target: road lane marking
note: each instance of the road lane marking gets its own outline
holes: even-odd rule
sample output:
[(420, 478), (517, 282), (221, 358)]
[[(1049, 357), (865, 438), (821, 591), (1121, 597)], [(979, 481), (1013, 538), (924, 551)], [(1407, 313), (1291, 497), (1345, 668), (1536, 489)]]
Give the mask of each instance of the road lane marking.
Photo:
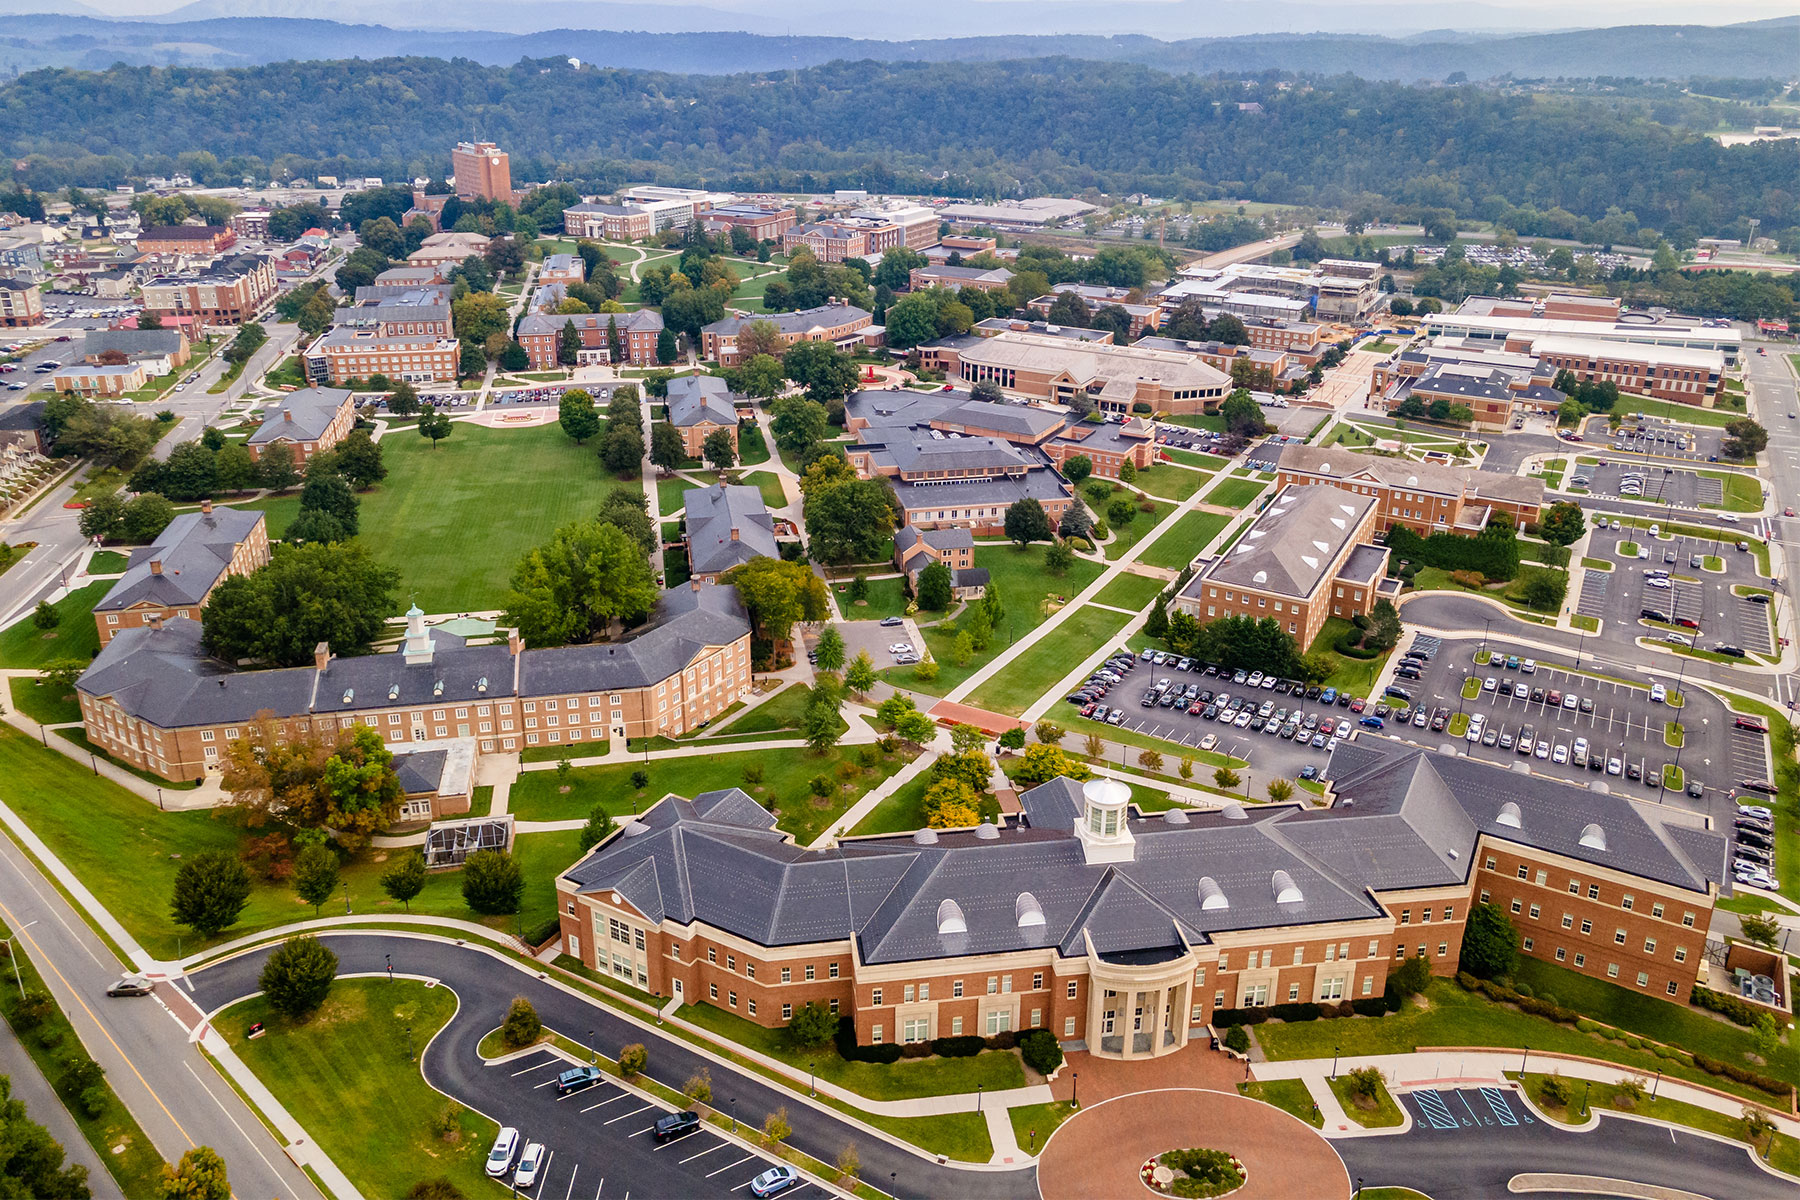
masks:
[(281, 1173), (272, 1162), (255, 1143), (244, 1128), (189, 1063), (183, 1063), (190, 1074), (238, 1131), (245, 1141), (264, 1163), (272, 1175), (280, 1179)]

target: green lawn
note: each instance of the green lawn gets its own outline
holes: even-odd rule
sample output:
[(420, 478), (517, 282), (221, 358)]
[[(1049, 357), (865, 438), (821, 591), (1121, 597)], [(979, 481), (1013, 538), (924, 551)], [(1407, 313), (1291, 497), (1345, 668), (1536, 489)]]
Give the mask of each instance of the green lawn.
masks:
[(1178, 570), (1186, 566), (1231, 520), (1230, 515), (1202, 510), (1187, 512), (1138, 557), (1140, 561), (1148, 565)]
[[(1544, 1085), (1549, 1076), (1531, 1071), (1524, 1078), (1526, 1091), (1537, 1108), (1554, 1120), (1571, 1124), (1581, 1123), (1592, 1110), (1609, 1110), (1629, 1113), (1701, 1130), (1732, 1139), (1743, 1140), (1744, 1132), (1741, 1118), (1662, 1097), (1633, 1099), (1614, 1083), (1570, 1080), (1571, 1100), (1567, 1105), (1557, 1105), (1544, 1097)], [(1800, 1175), (1800, 1140), (1778, 1133), (1770, 1149), (1768, 1161), (1776, 1169)], [(1518, 1078), (1517, 1072), (1507, 1072), (1511, 1078)]]
[(8, 681), (14, 710), (42, 724), (59, 724), (81, 720), (79, 704), (73, 692), (58, 696), (53, 685), (45, 681), (15, 676)]
[[(1047, 546), (1036, 544), (1021, 549), (1013, 545), (977, 544), (973, 563), (990, 571), (990, 586), (998, 588), (1004, 608), (989, 651), (977, 654), (966, 667), (955, 667), (949, 654), (956, 635), (954, 624), (924, 629), (925, 642), (941, 669), (937, 679), (927, 683), (915, 681), (912, 667), (891, 667), (881, 672), (885, 678), (899, 686), (941, 696), (974, 673), (1013, 640), (1024, 636), (1050, 615), (1046, 610), (1052, 596), (1073, 597), (1094, 582), (1104, 570), (1099, 564), (1080, 558), (1060, 577), (1050, 575), (1042, 563)], [(942, 614), (920, 613), (920, 621), (937, 620)]]
[(1269, 1104), (1285, 1111), (1316, 1128), (1323, 1128), (1323, 1118), (1304, 1082), (1296, 1079), (1253, 1081), (1239, 1084), (1240, 1094)]
[(885, 798), (851, 831), (852, 835), (866, 835), (904, 833), (922, 828), (927, 822), (923, 807), (923, 796), (931, 781), (927, 773), (922, 772)]
[(1166, 503), (1157, 503), (1155, 512), (1136, 511), (1133, 520), (1122, 526), (1112, 524), (1112, 538), (1101, 548), (1107, 561), (1115, 561), (1122, 557), (1169, 515), (1171, 510)]
[(29, 615), (0, 632), (0, 665), (9, 668), (41, 668), (59, 659), (89, 660), (99, 649), (98, 631), (92, 615), (93, 606), (113, 587), (110, 581), (92, 583), (71, 593), (51, 606), (61, 618), (58, 624), (47, 632), (37, 629)]
[(128, 555), (113, 551), (101, 550), (94, 553), (90, 558), (87, 568), (88, 573), (95, 576), (119, 574), (125, 570), (129, 561)]
[(1404, 1117), (1384, 1082), (1378, 1089), (1376, 1097), (1367, 1107), (1352, 1093), (1347, 1078), (1340, 1076), (1327, 1082), (1349, 1119), (1366, 1128), (1380, 1128), (1398, 1126), (1403, 1123)]
[(1759, 478), (1741, 473), (1725, 473), (1722, 477), (1724, 503), (1726, 510), (1734, 512), (1758, 512), (1762, 505), (1763, 486)]
[[(1102, 589), (1096, 598), (1099, 603), (1111, 604), (1136, 611), (1147, 607), (1167, 585), (1166, 581), (1132, 573), (1127, 571), (1118, 575)], [(1175, 535), (1175, 530), (1160, 539), (1158, 545)]]
[(265, 375), (263, 382), (267, 387), (274, 388), (289, 387), (297, 389), (306, 386), (299, 358), (295, 355), (289, 355)]
[(757, 487), (761, 492), (763, 503), (768, 509), (775, 510), (786, 506), (788, 501), (781, 478), (771, 471), (759, 471), (737, 478), (735, 482)]
[(1273, 477), (1267, 479), (1244, 479), (1234, 478), (1221, 481), (1205, 497), (1207, 503), (1233, 509), (1246, 509), (1267, 489)]
[[(206, 942), (170, 921), (167, 904), (181, 860), (212, 849), (236, 853), (247, 835), (242, 828), (205, 810), (169, 813), (11, 728), (0, 725), (0, 776), (10, 781), (4, 800), (144, 947), (161, 959), (201, 950)], [(464, 904), (456, 871), (431, 875), (412, 912), (478, 921), (500, 929), (540, 925), (555, 916), (554, 876), (579, 856), (579, 831), (519, 835), (514, 848), (528, 883), (519, 916), (481, 918)], [(237, 923), (215, 940), (222, 941), (310, 916), (312, 911), (286, 884), (258, 882)], [(355, 915), (384, 915), (399, 907), (379, 889), (379, 876), (387, 867), (385, 852), (372, 850), (345, 861), (341, 871)]]
[[(432, 448), (423, 437), (396, 435), (382, 440), (389, 476), (379, 487), (361, 495), (360, 534), (377, 559), (401, 572), (399, 592), (432, 613), (483, 610), (501, 606), (513, 566), (527, 549), (546, 540), (558, 526), (593, 516), (603, 498), (618, 485), (600, 469), (593, 442), (578, 447), (554, 424), (523, 429), (492, 430), (458, 421), (453, 435)], [(271, 536), (279, 536), (298, 511), (298, 497), (243, 505), (267, 511)]]
[[(1578, 1055), (1613, 1062), (1650, 1075), (1661, 1069), (1668, 1075), (1754, 1099), (1767, 1100), (1760, 1091), (1651, 1052), (1493, 1003), (1446, 980), (1435, 980), (1428, 990), (1429, 1007), (1422, 1009), (1409, 1004), (1401, 1012), (1378, 1018), (1353, 1018), (1259, 1025), (1251, 1030), (1267, 1056), (1274, 1060), (1327, 1057), (1338, 1051), (1347, 1056), (1410, 1052), (1421, 1046), (1520, 1047)], [(1555, 991), (1558, 1002), (1579, 1009), (1572, 987), (1568, 996)], [(1757, 1070), (1780, 1075), (1771, 1067)], [(1737, 1034), (1748, 1045), (1747, 1034)]]
[(1721, 427), (1742, 416), (1742, 413), (1723, 408), (1704, 408), (1699, 406), (1658, 400), (1634, 395), (1621, 395), (1614, 411), (1627, 419), (1635, 414), (1666, 417), (1682, 423), (1700, 426)]
[(1216, 471), (1228, 465), (1229, 460), (1219, 456), (1203, 453), (1169, 448), (1165, 448), (1160, 452), (1172, 461), (1212, 471)]
[(1126, 614), (1084, 605), (967, 697), (969, 704), (993, 711), (1020, 714), (1122, 628), (1130, 619)]
[(1192, 470), (1171, 464), (1160, 464), (1139, 472), (1134, 482), (1139, 488), (1153, 496), (1177, 501), (1187, 499), (1213, 478), (1208, 472)]
[(1036, 1154), (1043, 1146), (1055, 1129), (1075, 1111), (1070, 1103), (1057, 1101), (1047, 1104), (1027, 1105), (1010, 1108), (1008, 1112), (1018, 1146), (1028, 1154)]
[[(485, 1195), (492, 1184), (484, 1174), (484, 1158), (498, 1127), (486, 1118), (455, 1105), (426, 1083), (413, 1056), (455, 1013), (458, 998), (449, 988), (429, 988), (415, 981), (338, 980), (321, 1011), (299, 1025), (275, 1014), (260, 996), (231, 1008), (217, 1023), (235, 1052), (365, 1195), (398, 1197), (422, 1180), (447, 1177), (466, 1195)], [(244, 1036), (248, 1025), (262, 1020), (268, 1032), (253, 1041)], [(451, 1137), (442, 1136), (434, 1126), (447, 1112)]]
[(741, 421), (738, 426), (738, 448), (740, 464), (744, 466), (760, 465), (769, 461), (769, 449), (759, 426), (754, 421)]
[[(509, 808), (522, 820), (561, 820), (585, 817), (595, 804), (602, 804), (615, 816), (641, 812), (669, 792), (687, 799), (711, 790), (741, 786), (758, 801), (779, 810), (779, 826), (804, 844), (818, 835), (861, 795), (900, 768), (907, 759), (898, 752), (883, 756), (871, 747), (838, 747), (822, 758), (802, 749), (775, 755), (757, 751), (690, 756), (602, 766), (575, 768), (569, 778), (570, 792), (561, 794), (556, 771), (525, 771), (511, 788)], [(820, 774), (834, 778), (838, 786), (826, 800), (820, 802), (809, 790), (809, 782)], [(837, 772), (845, 762), (857, 763), (865, 752), (878, 755), (877, 766), (863, 769), (846, 781)], [(759, 765), (765, 772), (762, 784), (747, 784), (744, 775), (746, 766)], [(650, 784), (641, 792), (631, 787), (631, 775), (638, 770), (647, 770)]]
[(835, 580), (831, 585), (837, 595), (839, 607), (845, 619), (851, 621), (878, 620), (891, 616), (903, 615), (907, 602), (900, 577), (885, 579), (870, 579), (865, 581), (868, 589), (865, 603), (861, 605), (853, 604), (848, 597), (849, 580)]
[(1365, 660), (1351, 658), (1338, 654), (1332, 647), (1334, 641), (1352, 628), (1351, 622), (1341, 618), (1328, 618), (1308, 651), (1327, 653), (1334, 665), (1333, 673), (1321, 686), (1337, 688), (1340, 692), (1349, 691), (1352, 696), (1367, 698), (1372, 695), (1375, 683), (1378, 679), (1388, 656)]
[(979, 1085), (988, 1091), (1025, 1086), (1024, 1070), (1015, 1051), (985, 1051), (972, 1057), (908, 1059), (889, 1064), (846, 1061), (830, 1043), (810, 1052), (791, 1048), (783, 1031), (758, 1024), (709, 1003), (681, 1007), (679, 1017), (716, 1035), (779, 1060), (800, 1070), (815, 1070), (819, 1079), (842, 1086), (870, 1099), (885, 1101), (973, 1093)]
[(673, 477), (657, 480), (658, 504), (662, 516), (667, 517), (683, 509), (685, 502), (684, 495), (686, 491), (706, 487), (707, 483), (677, 475)]
[(813, 689), (801, 682), (789, 685), (775, 695), (764, 701), (748, 713), (717, 731), (720, 736), (797, 729)]

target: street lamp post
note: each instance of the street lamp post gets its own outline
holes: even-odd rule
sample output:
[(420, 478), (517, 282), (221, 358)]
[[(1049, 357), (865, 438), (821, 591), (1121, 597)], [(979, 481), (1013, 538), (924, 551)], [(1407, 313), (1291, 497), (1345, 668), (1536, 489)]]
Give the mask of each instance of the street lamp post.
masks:
[(346, 915), (351, 915), (351, 903), (347, 880), (343, 881), (344, 898)]
[(1657, 1095), (1657, 1090), (1659, 1089), (1662, 1070), (1658, 1069), (1655, 1080), (1653, 1083), (1653, 1087), (1651, 1099), (1654, 1101)]
[(24, 992), (22, 981), (16, 959), (16, 949), (14, 942), (24, 931), (38, 922), (32, 921), (23, 926), (12, 934), (1, 940), (6, 945), (8, 957), (12, 964), (15, 974), (15, 981), (20, 998), (23, 998)]
[(982, 1111), (983, 1086), (978, 1083), (977, 1098), (977, 1114)]
[(1336, 1080), (1338, 1072), (1338, 1064), (1341, 1048), (1334, 1046), (1334, 1058), (1330, 1078)]
[(1529, 1048), (1528, 1044), (1523, 1050), (1520, 1073), (1522, 1079), (1526, 1073), (1526, 1064), (1528, 1060)]
[(1072, 1080), (1071, 1103), (1071, 1108), (1079, 1108), (1078, 1093), (1078, 1086), (1079, 1076), (1078, 1072), (1072, 1072)]
[(597, 1066), (597, 1053), (594, 1032), (591, 1028), (588, 1032), (588, 1037), (590, 1052), (590, 1064)]
[(1585, 1117), (1588, 1112), (1588, 1098), (1591, 1087), (1591, 1081), (1584, 1082), (1584, 1089), (1583, 1098), (1580, 1111), (1580, 1115)]

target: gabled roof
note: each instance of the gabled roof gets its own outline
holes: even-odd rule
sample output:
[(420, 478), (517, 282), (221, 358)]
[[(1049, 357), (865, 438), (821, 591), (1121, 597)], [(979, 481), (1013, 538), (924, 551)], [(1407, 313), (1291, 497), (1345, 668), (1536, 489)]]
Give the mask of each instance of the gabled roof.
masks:
[(347, 388), (302, 388), (287, 394), (264, 410), (263, 423), (248, 439), (249, 444), (265, 444), (280, 440), (315, 440), (323, 435), (352, 394)]
[(715, 484), (703, 489), (690, 489), (683, 492), (690, 565), (694, 574), (715, 574), (747, 562), (756, 557), (779, 558), (779, 551), (774, 534), (774, 522), (764, 505), (760, 490), (756, 486)]
[(1299, 598), (1309, 597), (1325, 580), (1368, 513), (1378, 502), (1376, 498), (1335, 488), (1291, 484), (1280, 491), (1237, 544), (1198, 573), (1183, 594), (1197, 595), (1204, 584), (1230, 585)]
[(179, 514), (150, 545), (134, 551), (125, 572), (93, 610), (97, 612), (117, 612), (143, 603), (167, 608), (200, 604), (224, 575), (239, 545), (250, 538), (264, 518), (263, 513), (216, 506), (210, 513), (192, 512)]
[(723, 336), (734, 336), (746, 325), (759, 321), (771, 322), (783, 335), (792, 337), (860, 323), (865, 326), (872, 321), (872, 314), (854, 306), (843, 304), (828, 304), (809, 309), (788, 312), (750, 315), (731, 315), (704, 327), (702, 332)]
[(573, 324), (577, 330), (605, 331), (613, 322), (621, 334), (660, 332), (664, 326), (660, 312), (648, 308), (628, 312), (569, 314), (534, 312), (519, 321), (517, 332), (522, 335), (531, 334), (559, 333), (566, 324)]
[(686, 375), (669, 379), (667, 397), (670, 422), (677, 427), (688, 427), (707, 422), (723, 426), (737, 425), (734, 396), (724, 378), (704, 375)]
[(1542, 504), (1545, 488), (1540, 478), (1354, 453), (1339, 447), (1324, 449), (1290, 442), (1281, 451), (1277, 464), (1280, 469), (1347, 481), (1367, 481), (1394, 488), (1491, 501), (1500, 500), (1525, 504)]

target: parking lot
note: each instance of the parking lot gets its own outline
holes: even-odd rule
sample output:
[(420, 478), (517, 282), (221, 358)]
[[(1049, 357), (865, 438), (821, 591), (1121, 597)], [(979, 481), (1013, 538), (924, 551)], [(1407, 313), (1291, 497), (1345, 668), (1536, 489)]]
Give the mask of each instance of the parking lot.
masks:
[[(1663, 637), (1672, 632), (1709, 651), (1723, 644), (1759, 654), (1774, 654), (1773, 606), (1738, 593), (1744, 587), (1767, 589), (1769, 582), (1758, 574), (1754, 557), (1734, 550), (1733, 531), (1725, 530), (1720, 538), (1697, 538), (1683, 534), (1653, 540), (1647, 530), (1595, 531), (1590, 542), (1590, 556), (1611, 558), (1617, 564), (1612, 572), (1585, 570), (1578, 611), (1611, 622), (1606, 632), (1612, 640), (1627, 641), (1642, 636)], [(1620, 549), (1627, 542), (1635, 543), (1640, 553), (1627, 557)], [(1716, 556), (1723, 570), (1705, 570), (1706, 559)], [(1649, 610), (1668, 617), (1666, 623), (1641, 615)], [(1666, 578), (1645, 573), (1666, 573)]]
[[(523, 1141), (543, 1142), (550, 1155), (537, 1183), (526, 1193), (548, 1200), (565, 1200), (657, 1194), (691, 1196), (749, 1196), (749, 1182), (777, 1161), (704, 1127), (659, 1145), (651, 1132), (655, 1121), (673, 1110), (609, 1079), (566, 1096), (557, 1096), (556, 1075), (572, 1065), (566, 1058), (544, 1050), (486, 1068), (481, 1077), (485, 1093), (481, 1106), (491, 1118), (519, 1129)], [(825, 1195), (817, 1185), (805, 1180), (781, 1195)]]
[[(1766, 737), (1734, 731), (1733, 717), (1717, 699), (1695, 687), (1685, 688), (1683, 707), (1652, 700), (1649, 685), (1573, 672), (1566, 664), (1539, 657), (1529, 674), (1524, 665), (1538, 653), (1490, 639), (1486, 647), (1497, 657), (1483, 665), (1475, 664), (1481, 639), (1449, 643), (1424, 669), (1420, 680), (1404, 684), (1424, 706), (1481, 720), (1478, 741), (1411, 725), (1386, 732), (1429, 747), (1455, 744), (1461, 753), (1498, 764), (1525, 767), (1536, 773), (1579, 785), (1603, 782), (1613, 790), (1701, 811), (1717, 811), (1741, 780), (1767, 778)], [(1663, 790), (1663, 766), (1680, 766), (1684, 789)], [(1682, 746), (1668, 745), (1668, 723), (1680, 721)], [(1465, 680), (1473, 677), (1482, 689), (1472, 698), (1463, 697)], [(1690, 797), (1685, 784), (1699, 782), (1703, 795)]]
[(1725, 434), (1719, 427), (1679, 425), (1665, 418), (1649, 417), (1641, 423), (1629, 415), (1616, 433), (1607, 432), (1604, 421), (1589, 426), (1588, 440), (1596, 449), (1609, 448), (1615, 452), (1640, 454), (1705, 463), (1722, 461), (1721, 446)]
[(1724, 506), (1723, 485), (1719, 479), (1705, 477), (1686, 469), (1605, 459), (1594, 465), (1576, 465), (1567, 479), (1571, 487), (1586, 487), (1591, 493), (1663, 504), (1683, 508), (1708, 507), (1720, 508)]

